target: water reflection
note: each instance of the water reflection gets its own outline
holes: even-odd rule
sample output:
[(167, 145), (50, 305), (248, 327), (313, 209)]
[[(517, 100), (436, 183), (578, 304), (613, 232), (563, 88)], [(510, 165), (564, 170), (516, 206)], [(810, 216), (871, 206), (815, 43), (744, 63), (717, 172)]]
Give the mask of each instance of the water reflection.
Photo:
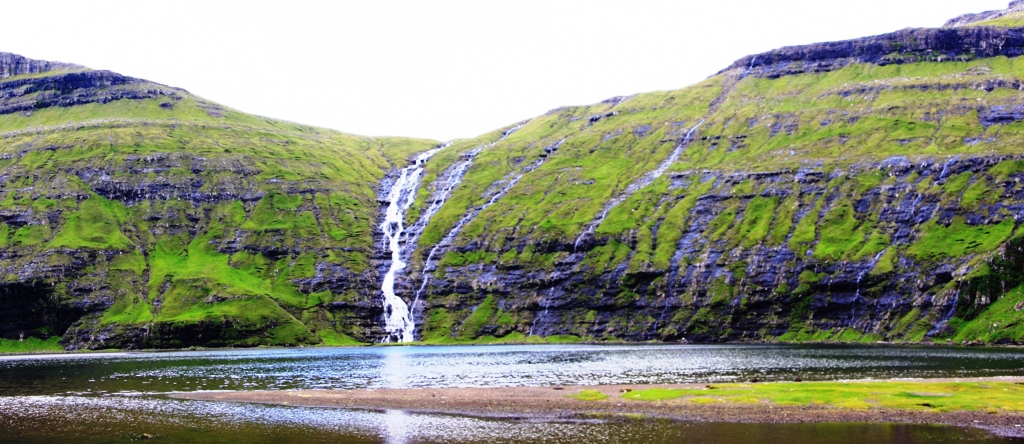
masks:
[(1014, 441), (989, 437), (982, 431), (934, 426), (882, 424), (743, 424), (685, 423), (662, 420), (587, 421), (565, 422), (502, 421), (440, 415), (409, 414), (396, 411), (377, 412), (187, 401), (146, 398), (40, 396), (36, 397), (0, 397), (0, 441), (7, 443), (50, 443), (54, 442), (99, 443), (134, 442), (147, 435), (164, 442), (246, 443), (281, 443), (296, 444), (334, 442), (355, 443), (618, 443), (712, 443), (801, 444), (825, 442), (832, 444), (896, 444), (969, 442), (982, 443), (1008, 443)]
[(394, 347), (228, 350), (213, 351), (34, 357), (0, 357), (0, 395), (100, 394), (125, 392), (146, 393), (204, 390), (297, 389), (326, 389), (412, 387), (496, 386), (587, 384), (627, 384), (736, 381), (757, 377), (762, 380), (789, 380), (798, 376), (806, 380), (925, 377), (965, 377), (1024, 375), (1024, 350), (927, 347), (685, 345), (539, 346)]
[(407, 444), (409, 435), (409, 415), (403, 411), (397, 410), (386, 410), (382, 419), (382, 425), (384, 429), (383, 437), (385, 437), (388, 444)]
[(370, 386), (379, 386), (389, 388), (401, 388), (408, 387), (412, 377), (414, 363), (408, 356), (408, 351), (412, 349), (406, 347), (386, 347), (383, 351), (379, 372), (381, 380), (377, 383), (370, 382)]

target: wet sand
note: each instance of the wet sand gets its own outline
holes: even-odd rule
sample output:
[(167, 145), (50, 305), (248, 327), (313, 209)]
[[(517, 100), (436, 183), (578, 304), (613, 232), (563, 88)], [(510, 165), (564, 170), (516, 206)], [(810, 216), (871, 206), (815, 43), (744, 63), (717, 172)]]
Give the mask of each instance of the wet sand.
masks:
[[(268, 391), (208, 392), (177, 393), (171, 397), (196, 400), (261, 403), (292, 406), (382, 410), (390, 409), (424, 413), (438, 413), (518, 420), (551, 421), (601, 417), (612, 418), (638, 415), (698, 422), (790, 423), (825, 422), (920, 423), (982, 428), (1003, 436), (1024, 437), (1024, 412), (994, 414), (982, 411), (937, 412), (873, 408), (865, 410), (853, 410), (821, 405), (797, 406), (782, 406), (767, 402), (754, 404), (724, 402), (708, 404), (700, 404), (680, 399), (660, 401), (640, 401), (619, 398), (624, 391), (654, 388), (703, 389), (706, 384), (673, 384), (669, 385), (629, 385), (473, 388), (387, 389)], [(901, 380), (910, 384), (916, 382), (1024, 382), (1024, 378), (927, 379)], [(582, 401), (570, 397), (584, 390), (596, 390), (608, 395), (608, 399), (597, 401)]]

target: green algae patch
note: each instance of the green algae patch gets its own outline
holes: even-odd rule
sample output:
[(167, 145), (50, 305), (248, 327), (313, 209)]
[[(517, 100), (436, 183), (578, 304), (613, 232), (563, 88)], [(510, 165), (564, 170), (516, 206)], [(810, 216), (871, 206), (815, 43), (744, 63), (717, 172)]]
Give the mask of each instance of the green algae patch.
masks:
[(1024, 412), (1024, 385), (1006, 382), (821, 382), (795, 383), (781, 382), (756, 384), (724, 384), (709, 386), (705, 389), (680, 389), (658, 388), (633, 391), (622, 395), (623, 399), (643, 401), (659, 401), (677, 399), (704, 404), (721, 402), (734, 403), (769, 402), (780, 405), (795, 406), (819, 405), (858, 410), (875, 408), (945, 412), (959, 411)]
[(645, 401), (658, 401), (676, 399), (681, 398), (688, 395), (692, 395), (706, 392), (699, 390), (667, 389), (665, 388), (651, 388), (653, 389), (635, 390), (622, 395), (622, 398), (627, 399)]
[(320, 338), (325, 346), (337, 347), (344, 346), (353, 346), (366, 345), (349, 336), (330, 329), (324, 329), (314, 332)]
[(820, 241), (814, 248), (814, 257), (830, 261), (837, 261), (861, 249), (865, 236), (858, 228), (862, 223), (856, 218), (852, 203), (844, 200), (827, 212), (818, 225), (820, 236)]
[(1008, 14), (992, 19), (971, 23), (966, 26), (970, 27), (987, 27), (1010, 28), (1018, 28), (1024, 26), (1024, 12), (1017, 12)]
[(494, 303), (494, 299), (492, 295), (488, 295), (473, 311), (465, 320), (457, 333), (458, 338), (463, 339), (468, 339), (475, 338), (484, 324), (493, 317), (495, 310)]
[(587, 389), (575, 394), (568, 395), (565, 397), (582, 401), (601, 401), (607, 399), (608, 395), (596, 390)]
[(0, 338), (0, 354), (9, 353), (57, 352), (64, 351), (63, 347), (59, 343), (60, 337), (54, 336), (44, 339), (33, 337), (28, 337), (23, 340), (5, 339)]
[(749, 248), (753, 247), (759, 243), (769, 234), (769, 230), (779, 203), (779, 197), (773, 197), (769, 198), (758, 196), (753, 198), (747, 206), (745, 213), (739, 225), (739, 234), (740, 244), (744, 247)]
[(552, 335), (544, 338), (544, 342), (558, 344), (575, 343), (579, 343), (583, 340), (579, 337), (574, 335)]
[(811, 210), (805, 215), (798, 222), (789, 242), (789, 248), (795, 253), (803, 255), (814, 242), (816, 238), (816, 229), (823, 200), (819, 199)]

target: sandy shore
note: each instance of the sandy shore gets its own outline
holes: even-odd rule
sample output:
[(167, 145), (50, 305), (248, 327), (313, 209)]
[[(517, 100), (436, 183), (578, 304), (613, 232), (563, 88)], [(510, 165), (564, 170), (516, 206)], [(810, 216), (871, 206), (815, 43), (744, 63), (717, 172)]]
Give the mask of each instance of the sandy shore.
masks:
[[(700, 404), (679, 399), (652, 402), (622, 399), (621, 394), (628, 390), (658, 388), (701, 389), (705, 384), (676, 384), (672, 385), (616, 385), (594, 386), (393, 389), (213, 392), (175, 393), (174, 398), (211, 401), (248, 402), (295, 406), (361, 409), (394, 409), (412, 412), (453, 414), (519, 420), (550, 420), (637, 415), (701, 422), (791, 423), (818, 422), (867, 422), (943, 424), (984, 428), (1002, 436), (1024, 437), (1024, 413), (1005, 413), (993, 414), (981, 411), (940, 412), (881, 409), (853, 410), (820, 405), (798, 406), (782, 406), (766, 402), (755, 404), (720, 403)], [(918, 382), (1024, 382), (1024, 378), (952, 379), (906, 380), (909, 385)], [(596, 390), (608, 395), (608, 399), (597, 401), (582, 401), (570, 397), (584, 390)]]

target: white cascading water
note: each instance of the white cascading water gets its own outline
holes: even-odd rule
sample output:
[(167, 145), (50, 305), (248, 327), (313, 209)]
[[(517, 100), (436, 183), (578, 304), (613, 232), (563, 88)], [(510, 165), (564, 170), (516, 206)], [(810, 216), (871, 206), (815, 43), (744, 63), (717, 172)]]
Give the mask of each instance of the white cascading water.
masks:
[(883, 255), (887, 251), (884, 249), (877, 253), (873, 258), (866, 268), (859, 273), (856, 282), (856, 290), (855, 295), (858, 299), (860, 296), (860, 286), (863, 278), (866, 274), (871, 272), (877, 265)]
[(696, 131), (706, 120), (702, 119), (696, 125), (689, 130), (683, 139), (668, 157), (653, 171), (647, 173), (635, 182), (631, 184), (618, 196), (607, 203), (597, 217), (590, 222), (580, 234), (574, 243), (574, 251), (576, 251), (583, 239), (589, 235), (593, 235), (594, 231), (605, 219), (610, 211), (641, 189), (649, 185), (666, 172), (671, 165), (677, 161), (693, 135)]
[(401, 239), (405, 231), (404, 220), (406, 212), (415, 201), (416, 191), (423, 172), (423, 164), (444, 147), (425, 152), (417, 156), (412, 165), (402, 169), (398, 178), (393, 185), (388, 195), (389, 204), (383, 221), (380, 226), (391, 254), (391, 265), (383, 280), (381, 288), (384, 296), (384, 311), (385, 331), (389, 334), (382, 342), (390, 342), (394, 336), (401, 342), (413, 342), (414, 324), (407, 305), (404, 300), (397, 296), (394, 289), (396, 275), (408, 265), (402, 260), (402, 244)]

